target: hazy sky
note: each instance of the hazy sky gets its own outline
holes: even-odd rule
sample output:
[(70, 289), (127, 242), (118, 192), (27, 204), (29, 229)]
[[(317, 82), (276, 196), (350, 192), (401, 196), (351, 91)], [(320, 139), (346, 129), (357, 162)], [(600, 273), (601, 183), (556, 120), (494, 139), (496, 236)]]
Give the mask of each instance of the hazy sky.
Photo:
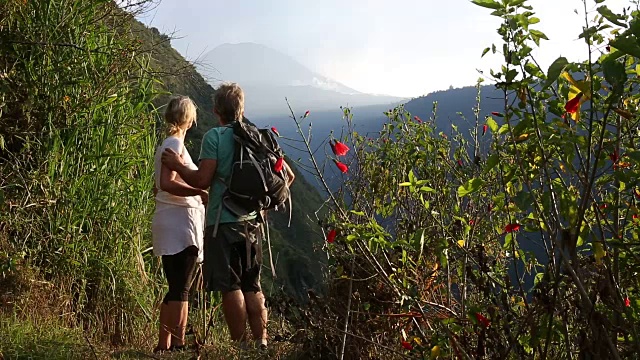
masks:
[[(139, 19), (147, 24), (156, 27), (163, 33), (173, 33), (180, 38), (171, 42), (190, 61), (223, 43), (253, 42), (263, 44), (291, 56), (311, 69), (363, 92), (413, 97), (437, 90), (474, 84), (479, 75), (476, 69), (487, 70), (500, 64), (500, 55), (487, 54), (484, 59), (480, 58), (482, 50), (493, 42), (500, 43), (495, 30), (499, 24), (499, 19), (490, 15), (491, 10), (479, 7), (466, 0), (235, 0), (162, 0), (155, 8)], [(585, 19), (581, 0), (529, 0), (542, 22), (533, 27), (545, 32), (551, 41), (543, 41), (542, 50), (535, 53), (544, 69), (560, 54), (574, 60), (586, 58), (586, 45), (578, 37)], [(607, 0), (603, 3), (618, 12), (629, 0)], [(589, 19), (596, 15), (594, 0), (588, 0)]]

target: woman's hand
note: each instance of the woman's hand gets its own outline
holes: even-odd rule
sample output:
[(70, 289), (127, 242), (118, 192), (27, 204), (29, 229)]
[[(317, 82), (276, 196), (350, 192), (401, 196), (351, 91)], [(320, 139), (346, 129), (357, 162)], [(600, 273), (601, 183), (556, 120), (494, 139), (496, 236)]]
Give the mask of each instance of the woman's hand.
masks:
[(199, 196), (201, 197), (201, 199), (202, 203), (206, 206), (208, 204), (209, 198), (208, 191), (204, 190), (202, 190)]

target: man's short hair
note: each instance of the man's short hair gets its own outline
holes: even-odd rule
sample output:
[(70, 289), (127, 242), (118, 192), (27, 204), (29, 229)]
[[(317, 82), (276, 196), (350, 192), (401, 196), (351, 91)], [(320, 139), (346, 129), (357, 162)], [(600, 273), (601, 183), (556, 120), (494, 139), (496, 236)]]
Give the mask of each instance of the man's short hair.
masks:
[(226, 123), (238, 120), (242, 122), (244, 110), (244, 92), (237, 83), (224, 83), (216, 89), (214, 96), (214, 110)]

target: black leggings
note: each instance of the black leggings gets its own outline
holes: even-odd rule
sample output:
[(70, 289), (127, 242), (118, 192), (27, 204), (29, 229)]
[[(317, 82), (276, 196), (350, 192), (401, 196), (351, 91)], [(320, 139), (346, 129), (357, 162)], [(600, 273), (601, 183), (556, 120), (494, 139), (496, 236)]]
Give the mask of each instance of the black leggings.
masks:
[(162, 258), (163, 269), (169, 285), (169, 290), (162, 302), (166, 304), (170, 301), (188, 301), (189, 293), (194, 275), (198, 254), (198, 247), (191, 245), (175, 255), (163, 255)]

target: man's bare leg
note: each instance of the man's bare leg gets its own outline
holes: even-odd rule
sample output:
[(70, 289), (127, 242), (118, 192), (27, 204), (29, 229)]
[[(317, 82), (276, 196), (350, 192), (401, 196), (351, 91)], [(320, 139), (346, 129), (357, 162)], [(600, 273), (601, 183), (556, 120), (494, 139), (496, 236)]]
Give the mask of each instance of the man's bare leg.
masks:
[(230, 332), (231, 340), (240, 342), (246, 339), (246, 329), (247, 313), (245, 305), (245, 299), (242, 292), (239, 290), (235, 290), (223, 293), (222, 302), (223, 313)]
[(244, 298), (246, 302), (246, 308), (248, 316), (249, 325), (256, 343), (266, 345), (267, 333), (267, 321), (268, 317), (267, 310), (265, 306), (265, 298), (263, 292), (244, 292)]

